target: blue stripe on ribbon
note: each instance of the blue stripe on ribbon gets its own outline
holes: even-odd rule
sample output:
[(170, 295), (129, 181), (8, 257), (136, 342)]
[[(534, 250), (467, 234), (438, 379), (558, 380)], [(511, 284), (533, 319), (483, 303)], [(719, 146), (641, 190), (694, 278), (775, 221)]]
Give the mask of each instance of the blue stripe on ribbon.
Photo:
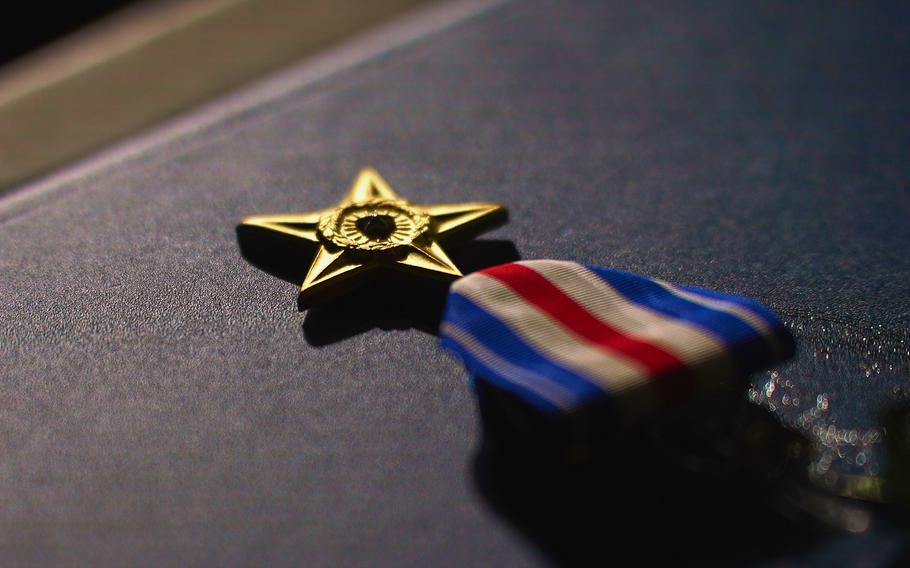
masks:
[(783, 351), (778, 357), (785, 358), (792, 357), (795, 345), (790, 334), (782, 331), (785, 327), (777, 315), (764, 305), (748, 297), (743, 296), (726, 294), (698, 287), (677, 285), (679, 289), (705, 298), (734, 303), (751, 312), (764, 321), (773, 332)]
[[(450, 292), (445, 312), (445, 320), (456, 322), (461, 327), (473, 331), (472, 335), (489, 350), (515, 365), (549, 378), (581, 400), (604, 397), (605, 391), (586, 377), (559, 366), (539, 353), (522, 340), (502, 322), (465, 297), (455, 292)], [(485, 378), (498, 379), (497, 384), (505, 385), (510, 382), (508, 377), (501, 378), (493, 371), (490, 376), (483, 374)], [(459, 350), (472, 365), (478, 364), (477, 359), (464, 350)], [(515, 388), (510, 383), (509, 388)]]
[(795, 343), (791, 334), (785, 330), (785, 326), (774, 312), (760, 303), (748, 297), (736, 295), (731, 295), (692, 286), (677, 285), (676, 287), (687, 292), (710, 299), (730, 302), (736, 304), (753, 313), (765, 322), (772, 331), (779, 350), (775, 357), (782, 359), (789, 359), (795, 354)]
[[(770, 346), (760, 332), (736, 316), (698, 304), (675, 295), (653, 281), (630, 273), (587, 265), (585, 266), (608, 283), (618, 292), (632, 302), (672, 318), (695, 325), (717, 337), (726, 345), (739, 369), (745, 375), (767, 367), (768, 362), (775, 359)], [(731, 296), (717, 294), (716, 299), (730, 300)], [(768, 322), (772, 329), (775, 324)]]
[(453, 338), (443, 335), (440, 340), (440, 345), (445, 349), (457, 355), (468, 369), (473, 386), (478, 381), (486, 381), (515, 394), (542, 410), (548, 412), (557, 412), (563, 410), (547, 397), (541, 395), (536, 391), (514, 381), (501, 377), (497, 371), (489, 367), (476, 357), (460, 343)]

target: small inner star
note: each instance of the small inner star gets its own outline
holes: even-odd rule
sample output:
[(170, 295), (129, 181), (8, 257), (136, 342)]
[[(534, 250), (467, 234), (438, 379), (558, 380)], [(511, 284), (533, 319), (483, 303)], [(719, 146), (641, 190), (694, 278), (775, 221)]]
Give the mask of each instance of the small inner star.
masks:
[(396, 231), (396, 224), (393, 217), (385, 214), (369, 214), (356, 220), (356, 226), (358, 230), (372, 240), (386, 240)]

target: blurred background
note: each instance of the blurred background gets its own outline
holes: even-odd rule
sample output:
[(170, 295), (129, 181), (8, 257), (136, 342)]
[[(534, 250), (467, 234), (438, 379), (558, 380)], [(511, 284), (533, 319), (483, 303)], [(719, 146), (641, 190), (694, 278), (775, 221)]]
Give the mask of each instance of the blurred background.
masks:
[(43, 2), (23, 3), (17, 6), (17, 18), (5, 19), (3, 34), (0, 38), (0, 64), (5, 64), (41, 47), (48, 43), (103, 17), (120, 8), (130, 4), (131, 0), (96, 0), (69, 4)]
[(4, 28), (0, 38), (0, 194), (173, 115), (403, 13), (427, 0), (95, 0), (70, 3), (35, 2), (18, 4), (15, 18), (4, 18)]

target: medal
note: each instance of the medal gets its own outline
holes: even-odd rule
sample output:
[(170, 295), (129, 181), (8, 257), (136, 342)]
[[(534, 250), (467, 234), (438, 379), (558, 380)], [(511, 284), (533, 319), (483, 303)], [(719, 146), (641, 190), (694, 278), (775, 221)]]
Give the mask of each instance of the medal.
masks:
[[(477, 234), (505, 220), (506, 210), (498, 204), (482, 202), (418, 205), (400, 197), (374, 169), (363, 169), (343, 199), (333, 207), (300, 214), (256, 215), (244, 218), (239, 228), (264, 231), (313, 248), (300, 287), (298, 305), (302, 309), (318, 306), (372, 276), (396, 274), (406, 278), (405, 297), (426, 312), (442, 311), (437, 318), (440, 345), (466, 367), (479, 402), (487, 437), (507, 441), (499, 445), (566, 459), (596, 452), (601, 442), (625, 431), (625, 424), (656, 422), (687, 399), (705, 394), (793, 357), (795, 347), (793, 337), (774, 312), (750, 298), (671, 283), (617, 270), (559, 260), (528, 260), (490, 266), (464, 276), (443, 246)], [(446, 295), (445, 306), (414, 300), (429, 288)], [(378, 292), (370, 301), (389, 301)], [(448, 290), (430, 284), (442, 281)], [(281, 256), (298, 255), (285, 249)]]
[[(442, 347), (457, 356), (467, 368), (479, 392), (500, 389), (544, 414), (578, 415), (593, 412), (621, 419), (639, 418), (731, 377), (743, 377), (793, 356), (793, 338), (770, 310), (747, 298), (677, 285), (619, 271), (556, 260), (520, 261), (487, 268), (464, 277), (442, 245), (477, 233), (505, 219), (505, 209), (499, 204), (480, 202), (420, 206), (400, 197), (376, 171), (366, 167), (359, 174), (344, 199), (334, 207), (300, 214), (257, 215), (244, 218), (240, 228), (265, 230), (316, 247), (300, 287), (298, 306), (304, 310), (345, 291), (359, 280), (382, 272), (452, 282), (438, 332)], [(415, 297), (422, 284), (412, 279)]]
[(443, 244), (470, 237), (504, 220), (507, 210), (495, 203), (472, 202), (452, 204), (416, 205), (400, 197), (374, 169), (365, 168), (359, 174), (343, 200), (334, 207), (301, 214), (255, 215), (242, 220), (241, 227), (262, 229), (304, 241), (318, 247), (300, 287), (298, 305), (302, 309), (344, 290), (352, 282), (377, 271), (388, 271), (450, 281), (463, 275), (444, 250)]

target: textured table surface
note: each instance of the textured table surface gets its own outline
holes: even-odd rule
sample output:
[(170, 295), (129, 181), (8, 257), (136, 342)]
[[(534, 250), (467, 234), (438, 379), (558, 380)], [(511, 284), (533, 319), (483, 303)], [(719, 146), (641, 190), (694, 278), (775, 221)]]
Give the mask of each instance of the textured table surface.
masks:
[[(425, 19), (391, 30), (368, 47), (341, 48), (263, 88), (270, 96), (234, 97), (186, 118), (167, 133), (0, 200), (0, 555), (15, 564), (535, 565), (561, 559), (489, 500), (474, 477), (480, 435), (476, 406), (460, 365), (437, 348), (436, 338), (418, 325), (352, 325), (352, 329), (318, 341), (296, 308), (296, 286), (248, 263), (241, 255), (234, 227), (243, 215), (316, 209), (336, 203), (361, 165), (377, 167), (399, 192), (419, 203), (475, 200), (500, 201), (510, 209), (510, 222), (484, 239), (512, 242), (522, 258), (562, 258), (753, 296), (775, 308), (794, 328), (801, 350), (794, 364), (756, 378), (753, 399), (819, 443), (834, 466), (874, 475), (884, 466), (878, 418), (882, 408), (910, 393), (910, 11), (905, 3), (615, 2), (545, 0), (494, 4), (462, 19), (450, 4), (440, 10), (457, 22), (436, 30)], [(775, 546), (785, 535), (755, 533), (745, 511), (720, 521), (743, 525), (737, 560), (893, 563), (907, 544), (887, 522), (856, 535), (825, 529), (811, 539)], [(603, 554), (630, 541), (615, 522), (603, 535)], [(711, 559), (710, 546), (666, 551)], [(690, 541), (711, 537), (682, 526)], [(427, 27), (427, 33), (408, 35), (408, 25)]]

